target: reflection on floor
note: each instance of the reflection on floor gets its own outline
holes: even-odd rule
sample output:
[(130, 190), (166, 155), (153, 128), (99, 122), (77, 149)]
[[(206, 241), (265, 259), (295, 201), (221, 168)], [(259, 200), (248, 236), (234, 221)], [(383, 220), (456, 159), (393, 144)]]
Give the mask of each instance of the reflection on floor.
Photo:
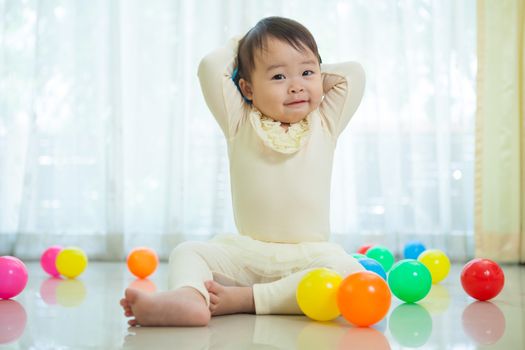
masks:
[(208, 327), (194, 328), (128, 328), (118, 303), (124, 289), (129, 286), (149, 291), (166, 290), (166, 265), (162, 265), (150, 280), (134, 280), (123, 263), (91, 263), (85, 273), (75, 280), (48, 278), (37, 263), (28, 263), (29, 282), (24, 292), (12, 300), (0, 301), (0, 349), (55, 349), (60, 348), (123, 349), (152, 349), (169, 347), (179, 349), (360, 349), (435, 348), (474, 349), (480, 347), (498, 349), (525, 349), (525, 266), (503, 265), (506, 277), (506, 284), (501, 294), (490, 302), (478, 302), (464, 294), (459, 281), (460, 265), (455, 265), (447, 279), (440, 284), (434, 285), (428, 296), (417, 304), (405, 304), (394, 298), (389, 314), (381, 322), (370, 328), (354, 328), (341, 318), (327, 323), (314, 322), (302, 316), (269, 316), (237, 315), (214, 318)]

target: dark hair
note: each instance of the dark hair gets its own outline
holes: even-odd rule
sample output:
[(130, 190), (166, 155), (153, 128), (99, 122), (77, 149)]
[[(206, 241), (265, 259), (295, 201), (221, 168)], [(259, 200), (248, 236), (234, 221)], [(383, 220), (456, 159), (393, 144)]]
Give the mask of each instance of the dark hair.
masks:
[(256, 51), (265, 49), (266, 39), (270, 37), (286, 42), (299, 51), (310, 49), (318, 59), (319, 63), (322, 62), (315, 39), (308, 29), (296, 21), (286, 18), (273, 16), (265, 18), (259, 21), (253, 28), (249, 30), (239, 42), (236, 63), (237, 73), (234, 79), (237, 86), (240, 78), (250, 81), (251, 74), (255, 68), (255, 55)]

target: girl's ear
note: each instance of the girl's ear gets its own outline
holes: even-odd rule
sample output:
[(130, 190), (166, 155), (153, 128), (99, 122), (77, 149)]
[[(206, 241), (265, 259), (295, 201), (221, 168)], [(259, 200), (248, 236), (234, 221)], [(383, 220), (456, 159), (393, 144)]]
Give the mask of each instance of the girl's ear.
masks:
[(251, 101), (253, 98), (253, 93), (251, 84), (247, 81), (245, 79), (241, 78), (240, 80), (239, 78), (239, 86), (244, 97), (249, 100)]

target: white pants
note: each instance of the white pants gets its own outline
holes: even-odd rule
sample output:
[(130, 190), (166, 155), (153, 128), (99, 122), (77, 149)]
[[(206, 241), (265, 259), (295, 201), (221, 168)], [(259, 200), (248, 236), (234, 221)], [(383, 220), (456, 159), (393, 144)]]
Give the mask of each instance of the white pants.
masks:
[(253, 286), (255, 309), (257, 314), (302, 314), (295, 297), (297, 286), (303, 276), (309, 271), (315, 268), (323, 267), (332, 269), (340, 274), (343, 278), (353, 272), (365, 270), (352, 256), (346, 253), (339, 245), (328, 242), (308, 242), (293, 244), (271, 243), (254, 240), (246, 236), (234, 235), (220, 235), (207, 242), (185, 242), (178, 245), (170, 255), (169, 280), (169, 289), (176, 289), (182, 287), (193, 287), (201, 293), (209, 306), (209, 295), (204, 285), (204, 281), (214, 280), (221, 284), (228, 286)]

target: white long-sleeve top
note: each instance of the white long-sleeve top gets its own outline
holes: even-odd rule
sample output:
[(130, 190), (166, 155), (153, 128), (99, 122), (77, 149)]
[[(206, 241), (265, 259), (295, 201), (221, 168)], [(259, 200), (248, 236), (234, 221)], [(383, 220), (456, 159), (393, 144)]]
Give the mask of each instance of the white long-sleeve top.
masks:
[(355, 112), (362, 98), (365, 81), (365, 75), (360, 63), (352, 62), (329, 65), (323, 64), (321, 68), (323, 80), (324, 97), (318, 109), (311, 112), (306, 118), (308, 130), (299, 140), (297, 149), (276, 148), (271, 135), (261, 125), (261, 114), (244, 100), (231, 79), (237, 48), (237, 40), (232, 40), (228, 46), (215, 50), (202, 59), (198, 73), (204, 98), (226, 137), (228, 148), (232, 197), (235, 221), (239, 233), (261, 241), (287, 243), (311, 242), (328, 240), (330, 233), (329, 217), (331, 176), (333, 160), (337, 139)]

